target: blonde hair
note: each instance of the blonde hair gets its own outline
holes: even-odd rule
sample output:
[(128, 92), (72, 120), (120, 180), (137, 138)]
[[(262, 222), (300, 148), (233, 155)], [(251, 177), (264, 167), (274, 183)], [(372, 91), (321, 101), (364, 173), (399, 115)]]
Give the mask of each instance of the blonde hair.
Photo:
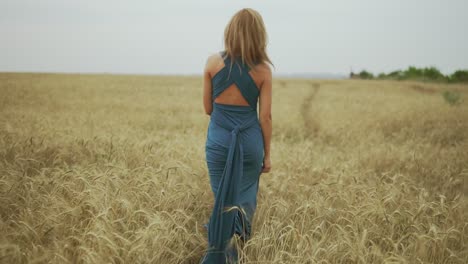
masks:
[(231, 68), (235, 58), (240, 58), (244, 64), (248, 65), (252, 69), (254, 69), (255, 64), (266, 62), (273, 66), (273, 64), (267, 54), (266, 50), (268, 38), (263, 20), (260, 14), (256, 11), (250, 8), (244, 8), (236, 13), (231, 19), (225, 29), (224, 36), (224, 40), (226, 56), (231, 57)]

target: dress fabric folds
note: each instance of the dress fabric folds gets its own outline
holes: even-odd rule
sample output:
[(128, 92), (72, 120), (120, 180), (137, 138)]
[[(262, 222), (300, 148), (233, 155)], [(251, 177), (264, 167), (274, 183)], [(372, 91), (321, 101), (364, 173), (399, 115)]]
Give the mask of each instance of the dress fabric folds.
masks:
[[(257, 105), (259, 90), (249, 74), (249, 67), (237, 60), (231, 65), (231, 61), (222, 51), (225, 67), (212, 78), (213, 96), (213, 109), (209, 123), (205, 148), (206, 160), (210, 179), (210, 183), (215, 199), (213, 210), (207, 225), (208, 231), (208, 249), (200, 263), (207, 264), (238, 263), (238, 252), (231, 242), (236, 233), (242, 241), (249, 240), (251, 233), (251, 224), (257, 204), (257, 195), (264, 154), (262, 133), (257, 114)], [(214, 102), (215, 98), (234, 83), (250, 106), (227, 105)]]

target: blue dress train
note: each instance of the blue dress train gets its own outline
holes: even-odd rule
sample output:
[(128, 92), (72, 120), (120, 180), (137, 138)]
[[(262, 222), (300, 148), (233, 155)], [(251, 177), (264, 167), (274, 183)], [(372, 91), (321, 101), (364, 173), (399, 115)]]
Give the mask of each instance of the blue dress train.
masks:
[[(215, 199), (214, 207), (208, 223), (208, 240), (209, 248), (200, 263), (207, 264), (217, 264), (238, 262), (238, 255), (236, 249), (229, 243), (236, 233), (244, 242), (250, 238), (252, 220), (257, 204), (257, 195), (264, 154), (262, 133), (257, 114), (257, 105), (259, 90), (249, 73), (249, 67), (238, 60), (231, 66), (231, 59), (222, 51), (225, 65), (212, 79), (213, 95), (213, 108), (208, 128), (206, 144), (206, 160), (210, 178), (210, 183)], [(215, 98), (234, 83), (250, 106), (227, 105), (214, 102)]]

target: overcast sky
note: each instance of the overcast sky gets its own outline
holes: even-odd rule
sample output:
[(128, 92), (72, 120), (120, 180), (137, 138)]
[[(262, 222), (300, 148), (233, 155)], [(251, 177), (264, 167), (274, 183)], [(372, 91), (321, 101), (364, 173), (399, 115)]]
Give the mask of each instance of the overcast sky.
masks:
[(145, 0), (124, 1), (118, 0), (0, 0), (0, 71), (137, 73), (150, 74), (201, 74), (207, 55), (223, 49), (223, 34), (225, 26), (234, 13), (244, 7), (251, 7), (259, 11), (263, 17), (269, 34), (269, 52), (276, 68), (275, 74), (306, 73), (349, 73), (351, 67), (356, 71), (366, 69), (372, 72), (390, 71), (410, 66), (436, 66), (446, 74), (458, 69), (468, 69), (468, 0), (293, 0), (289, 1), (281, 0), (230, 0), (173, 0), (169, 1)]

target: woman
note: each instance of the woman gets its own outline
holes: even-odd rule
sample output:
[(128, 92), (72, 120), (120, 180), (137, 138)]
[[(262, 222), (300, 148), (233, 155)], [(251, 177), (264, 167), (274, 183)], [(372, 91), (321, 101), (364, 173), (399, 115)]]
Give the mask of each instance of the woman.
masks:
[[(204, 90), (203, 101), (206, 114), (211, 116), (207, 134), (206, 149), (206, 157), (211, 186), (215, 199), (214, 207), (208, 225), (208, 237), (209, 247), (201, 263), (218, 263), (237, 262), (238, 257), (235, 245), (232, 243), (234, 235), (238, 235), (241, 241), (249, 239), (251, 232), (251, 223), (256, 207), (256, 199), (260, 174), (269, 172), (271, 168), (270, 153), (270, 141), (272, 129), (271, 109), (272, 87), (272, 74), (268, 64), (272, 64), (266, 52), (267, 36), (262, 18), (257, 11), (248, 8), (241, 10), (234, 15), (224, 31), (225, 50), (208, 58), (204, 72)], [(257, 101), (259, 105), (259, 114), (257, 114)]]

